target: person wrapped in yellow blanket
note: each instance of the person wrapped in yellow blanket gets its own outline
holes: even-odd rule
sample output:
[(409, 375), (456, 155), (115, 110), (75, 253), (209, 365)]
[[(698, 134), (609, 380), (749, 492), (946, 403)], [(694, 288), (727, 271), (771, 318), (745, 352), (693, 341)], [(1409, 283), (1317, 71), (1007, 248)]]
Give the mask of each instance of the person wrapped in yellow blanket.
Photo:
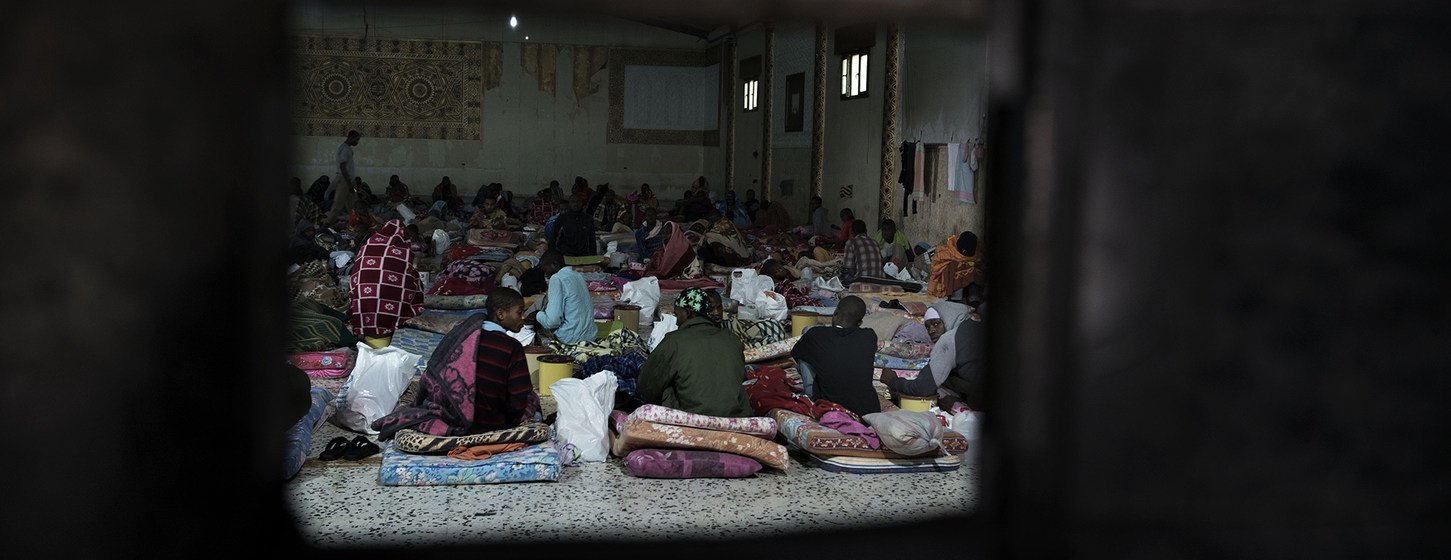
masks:
[(969, 230), (950, 237), (936, 249), (932, 257), (931, 272), (928, 282), (928, 293), (933, 296), (946, 298), (974, 283), (982, 286), (982, 269), (981, 246), (976, 235)]

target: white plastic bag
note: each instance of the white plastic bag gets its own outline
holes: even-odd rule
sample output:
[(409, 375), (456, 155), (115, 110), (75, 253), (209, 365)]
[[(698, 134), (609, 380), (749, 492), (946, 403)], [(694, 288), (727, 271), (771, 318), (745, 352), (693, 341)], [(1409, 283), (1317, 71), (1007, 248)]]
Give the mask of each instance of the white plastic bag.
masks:
[(657, 277), (649, 276), (628, 283), (623, 286), (619, 300), (631, 304), (640, 306), (640, 326), (645, 327), (654, 324), (654, 317), (660, 298), (659, 281)]
[(672, 314), (667, 313), (662, 315), (660, 320), (656, 322), (650, 334), (649, 343), (650, 349), (653, 351), (663, 339), (665, 335), (678, 329), (677, 318)]
[(500, 286), (516, 290), (517, 292), (520, 288), (520, 280), (512, 273), (506, 273), (499, 281)]
[(374, 421), (392, 412), (417, 371), (417, 365), (422, 356), (391, 346), (377, 349), (360, 342), (357, 346), (357, 356), (354, 368), (340, 393), (338, 406), (335, 415), (335, 423), (349, 430), (374, 435), (379, 433), (369, 425)]
[(940, 449), (944, 435), (944, 428), (932, 413), (901, 410), (896, 411), (873, 413), (862, 416), (863, 421), (876, 431), (884, 447), (896, 453), (907, 456), (919, 456), (929, 453), (935, 449)]
[(406, 204), (401, 203), (396, 205), (395, 209), (403, 220), (404, 225), (409, 225), (415, 222), (417, 218), (416, 213), (411, 210)]
[(451, 239), (447, 231), (441, 229), (433, 230), (432, 237), (435, 253), (435, 254), (442, 255), (448, 249)]
[(603, 370), (584, 379), (566, 378), (555, 382), (549, 386), (558, 406), (555, 428), (560, 441), (566, 444), (572, 444), (579, 453), (581, 462), (600, 462), (606, 460), (609, 452), (608, 416), (613, 407), (618, 382), (613, 371)]
[(784, 320), (788, 317), (789, 311), (788, 305), (786, 299), (776, 292), (769, 290), (763, 290), (756, 295), (755, 302), (755, 313), (757, 321), (766, 319), (775, 320)]
[(834, 292), (840, 292), (846, 289), (845, 288), (837, 277), (833, 277), (829, 279), (817, 276), (813, 282), (813, 287), (816, 289)]

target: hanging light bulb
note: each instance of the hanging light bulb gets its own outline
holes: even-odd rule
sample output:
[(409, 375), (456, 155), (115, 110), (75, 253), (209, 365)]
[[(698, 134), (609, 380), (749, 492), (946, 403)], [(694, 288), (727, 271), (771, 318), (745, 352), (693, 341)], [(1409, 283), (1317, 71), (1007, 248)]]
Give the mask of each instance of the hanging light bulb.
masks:
[(509, 24), (511, 28), (515, 28), (518, 26), (518, 22), (517, 17), (513, 16), (511, 16), (509, 22)]

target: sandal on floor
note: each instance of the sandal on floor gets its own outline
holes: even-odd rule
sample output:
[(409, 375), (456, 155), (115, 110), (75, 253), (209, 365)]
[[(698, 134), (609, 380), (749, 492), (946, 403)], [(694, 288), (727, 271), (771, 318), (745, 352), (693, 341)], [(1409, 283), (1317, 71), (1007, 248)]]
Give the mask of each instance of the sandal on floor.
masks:
[(373, 443), (364, 436), (361, 435), (354, 438), (347, 446), (343, 454), (343, 458), (354, 461), (369, 457), (382, 451), (379, 446)]
[(322, 461), (330, 461), (338, 459), (342, 457), (349, 446), (349, 439), (340, 436), (334, 438), (328, 442), (324, 450), (319, 454), (318, 459)]

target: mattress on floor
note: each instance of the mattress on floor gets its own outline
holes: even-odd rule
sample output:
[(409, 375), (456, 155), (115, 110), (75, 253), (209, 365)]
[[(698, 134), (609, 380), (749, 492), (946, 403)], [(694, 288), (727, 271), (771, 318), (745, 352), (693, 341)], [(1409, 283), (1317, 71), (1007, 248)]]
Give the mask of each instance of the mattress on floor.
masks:
[(446, 455), (415, 455), (396, 450), (392, 441), (387, 443), (383, 449), (379, 478), (380, 483), (386, 486), (443, 486), (545, 481), (556, 481), (560, 478), (561, 464), (558, 450), (552, 442), (531, 445), (518, 451), (497, 454), (487, 459), (475, 460), (450, 458)]
[[(817, 422), (810, 417), (793, 411), (778, 408), (770, 411), (769, 415), (777, 421), (779, 432), (790, 444), (805, 451), (815, 457), (825, 458), (840, 457), (857, 457), (881, 459), (903, 459), (910, 458), (882, 448), (873, 449), (863, 437), (846, 434)], [(967, 451), (968, 443), (965, 437), (958, 433), (949, 430), (944, 432), (943, 447), (949, 455), (960, 455)], [(934, 451), (934, 455), (942, 452)]]
[(785, 472), (789, 463), (788, 455), (785, 446), (757, 436), (682, 426), (658, 424), (634, 418), (625, 420), (622, 429), (612, 443), (612, 453), (618, 457), (624, 457), (634, 450), (649, 448), (682, 449), (696, 449), (725, 452), (752, 458), (764, 465)]
[(484, 308), (487, 300), (487, 295), (483, 294), (463, 295), (431, 295), (425, 294), (423, 306), (428, 309), (452, 309), (456, 310), (469, 309), (479, 310)]
[(401, 328), (394, 332), (391, 339), (390, 345), (421, 357), (417, 365), (418, 371), (423, 371), (435, 349), (439, 346), (445, 335), (414, 328)]
[(951, 472), (959, 469), (961, 465), (961, 457), (953, 455), (925, 458), (876, 458), (843, 456), (835, 457), (820, 457), (810, 454), (810, 463), (829, 472), (864, 474), (910, 473), (923, 472)]
[(310, 453), (314, 433), (328, 416), (327, 409), (335, 397), (328, 389), (313, 386), (310, 390), (310, 407), (306, 414), (293, 425), (286, 433), (287, 450), (285, 454), (284, 479), (289, 479), (297, 474)]
[(901, 371), (919, 371), (927, 366), (931, 358), (919, 358), (911, 359), (894, 356), (878, 352), (874, 354), (873, 368), (886, 368)]

